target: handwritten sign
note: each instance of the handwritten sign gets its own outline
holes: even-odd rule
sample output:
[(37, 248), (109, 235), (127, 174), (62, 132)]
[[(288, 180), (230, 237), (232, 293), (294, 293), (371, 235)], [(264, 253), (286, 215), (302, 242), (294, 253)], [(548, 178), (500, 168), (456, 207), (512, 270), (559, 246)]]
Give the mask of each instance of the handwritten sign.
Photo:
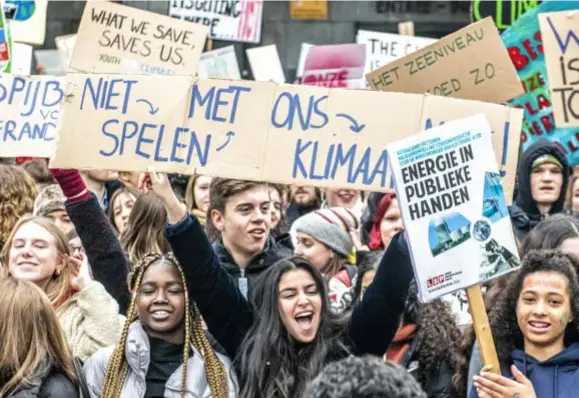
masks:
[(263, 0), (229, 0), (211, 1), (189, 0), (173, 0), (170, 5), (169, 14), (172, 17), (205, 25), (209, 30), (209, 37), (213, 39), (255, 43), (260, 43), (263, 6)]
[(304, 72), (302, 80), (302, 84), (307, 85), (327, 87), (332, 87), (365, 88), (365, 83), (363, 78), (366, 54), (365, 46), (360, 44), (338, 44), (336, 45), (328, 45), (314, 46), (308, 51), (304, 67)]
[(539, 21), (541, 29), (549, 86), (553, 103), (555, 126), (560, 127), (579, 127), (579, 10), (539, 14)]
[(501, 32), (508, 28), (519, 18), (525, 13), (539, 5), (542, 2), (538, 0), (527, 0), (523, 1), (519, 0), (473, 0), (471, 6), (471, 17), (473, 21), (479, 21), (489, 16), (492, 17), (499, 31)]
[[(324, 187), (345, 186), (365, 190), (387, 191), (388, 158), (385, 149), (387, 144), (450, 120), (479, 113), (486, 115), (494, 132), (493, 145), (504, 174), (503, 182), (510, 198), (514, 184), (522, 111), (500, 105), (416, 94), (384, 93), (367, 90), (349, 90), (258, 82), (195, 79), (183, 76), (167, 77), (69, 74), (59, 141), (52, 167), (73, 168), (106, 168), (124, 170), (145, 170), (153, 164), (159, 171), (189, 174), (199, 173), (232, 178), (289, 183), (302, 183)], [(159, 92), (171, 92), (171, 96), (159, 97)]]
[(58, 50), (60, 61), (61, 66), (62, 70), (67, 71), (72, 71), (70, 65), (76, 43), (77, 37), (76, 33), (71, 35), (59, 36), (55, 38), (55, 43)]
[(502, 38), (522, 83), (525, 92), (508, 103), (524, 110), (524, 121), (521, 136), (522, 149), (524, 150), (541, 138), (545, 138), (557, 143), (566, 154), (570, 165), (579, 164), (579, 140), (576, 128), (557, 128), (554, 121), (552, 101), (547, 82), (547, 73), (539, 23), (538, 15), (545, 12), (552, 12), (578, 9), (579, 1), (547, 1), (523, 15), (508, 29), (503, 33)]
[(326, 20), (328, 17), (328, 0), (290, 0), (290, 15), (292, 19), (297, 20)]
[(232, 45), (215, 50), (203, 53), (201, 57), (198, 69), (198, 76), (202, 78), (216, 78), (237, 80), (241, 79), (240, 71), (234, 46)]
[(11, 20), (11, 31), (12, 37), (15, 42), (25, 43), (36, 46), (43, 46), (45, 39), (47, 10), (48, 4), (48, 0), (6, 0), (4, 6), (4, 10)]
[(277, 49), (276, 44), (248, 49), (247, 48), (246, 52), (253, 74), (255, 81), (271, 81), (279, 83), (285, 83), (285, 76)]
[(359, 30), (357, 36), (357, 43), (366, 45), (366, 60), (365, 73), (371, 72), (391, 62), (401, 58), (433, 43), (436, 42), (436, 39), (406, 36), (395, 34), (378, 32), (363, 30)]
[(60, 78), (44, 76), (20, 77), (4, 74), (0, 74), (0, 157), (30, 156), (41, 157), (49, 157), (53, 155), (57, 133), (57, 129), (60, 117), (60, 107), (64, 93), (63, 88), (64, 78)]
[(207, 28), (201, 25), (187, 22), (177, 21), (169, 17), (106, 1), (91, 1), (86, 4), (78, 32), (77, 40), (70, 66), (74, 70), (90, 73), (120, 73), (170, 75), (195, 75), (200, 57), (207, 35)]
[(369, 84), (374, 90), (420, 93), (429, 93), (437, 95), (499, 103), (512, 99), (522, 93), (522, 87), (497, 30), (491, 18), (486, 18), (445, 37), (437, 42), (366, 75)]

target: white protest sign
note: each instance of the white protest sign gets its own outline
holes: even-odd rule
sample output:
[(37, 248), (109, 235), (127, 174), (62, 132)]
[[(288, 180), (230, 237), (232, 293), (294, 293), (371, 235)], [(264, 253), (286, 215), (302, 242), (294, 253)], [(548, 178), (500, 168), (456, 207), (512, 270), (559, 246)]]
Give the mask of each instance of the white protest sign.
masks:
[(36, 59), (37, 65), (43, 65), (45, 74), (49, 76), (61, 76), (67, 73), (62, 69), (61, 62), (59, 55), (58, 50), (34, 50), (34, 55)]
[(48, 157), (53, 156), (60, 116), (60, 108), (64, 93), (63, 88), (64, 78), (45, 76), (19, 77), (6, 74), (0, 74), (0, 157), (14, 157), (21, 156)]
[(538, 17), (541, 29), (541, 36), (545, 53), (545, 61), (548, 77), (548, 81), (552, 102), (556, 128), (579, 127), (579, 10), (572, 10), (547, 13), (539, 13)]
[(303, 76), (307, 55), (309, 51), (314, 45), (306, 43), (302, 43), (299, 57), (297, 69), (296, 74), (296, 78), (300, 78)]
[(406, 36), (395, 34), (363, 30), (359, 30), (357, 36), (357, 43), (366, 45), (366, 60), (365, 73), (371, 72), (391, 62), (403, 57), (435, 42), (436, 39), (412, 36)]
[(202, 53), (198, 69), (198, 76), (202, 78), (216, 78), (237, 80), (241, 79), (240, 71), (234, 46), (233, 45)]
[(9, 0), (4, 2), (4, 12), (9, 15), (12, 40), (16, 42), (24, 43), (36, 46), (42, 46), (45, 40), (47, 8), (48, 4), (48, 0), (36, 0), (32, 1), (14, 0)]
[(106, 1), (88, 1), (86, 5), (77, 34), (76, 44), (70, 65), (73, 70), (90, 73), (124, 73), (158, 75), (196, 75), (198, 63), (205, 44), (208, 29), (202, 25), (183, 21), (178, 21), (170, 17)]
[(497, 159), (493, 149), (491, 127), (483, 114), (453, 121), (389, 145), (390, 160), (396, 183), (397, 196), (421, 297), (427, 302), (449, 293), (483, 283), (519, 268), (520, 261), (498, 167), (491, 159)]
[[(505, 165), (505, 186), (512, 191), (516, 167), (523, 111), (500, 105), (431, 96), (278, 84), (267, 82), (208, 80), (185, 77), (167, 77), (69, 74), (58, 145), (52, 166), (66, 168), (106, 168), (124, 170), (144, 170), (153, 165), (160, 171), (188, 174), (197, 173), (243, 179), (289, 183), (307, 183), (321, 187), (344, 186), (365, 190), (387, 191), (387, 144), (443, 122), (481, 112), (485, 113), (491, 122), (498, 161)], [(169, 92), (173, 95), (159, 97), (159, 92)]]
[(13, 57), (11, 67), (11, 73), (15, 75), (24, 76), (28, 76), (31, 74), (32, 62), (33, 47), (27, 44), (21, 43), (13, 43), (12, 48), (13, 53)]
[(247, 49), (246, 52), (253, 74), (255, 81), (271, 81), (279, 83), (285, 83), (285, 76), (279, 56), (276, 45), (271, 45)]
[(69, 35), (61, 36), (55, 38), (55, 43), (58, 50), (62, 70), (67, 71), (72, 71), (70, 65), (74, 50), (77, 38), (77, 34), (73, 34)]
[(170, 2), (169, 15), (172, 17), (193, 22), (207, 26), (209, 30), (209, 35), (210, 39), (233, 41), (256, 43), (260, 43), (263, 6), (263, 0), (230, 0), (210, 1), (188, 0), (174, 0)]

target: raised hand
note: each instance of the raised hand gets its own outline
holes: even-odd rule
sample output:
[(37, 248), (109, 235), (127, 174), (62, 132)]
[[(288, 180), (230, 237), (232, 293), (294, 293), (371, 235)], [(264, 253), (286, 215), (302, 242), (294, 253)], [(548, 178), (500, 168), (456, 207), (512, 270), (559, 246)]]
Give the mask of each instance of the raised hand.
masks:
[(69, 263), (71, 268), (72, 274), (71, 284), (73, 289), (80, 291), (84, 289), (84, 287), (93, 280), (87, 258), (82, 252), (78, 252), (73, 255), (68, 257)]

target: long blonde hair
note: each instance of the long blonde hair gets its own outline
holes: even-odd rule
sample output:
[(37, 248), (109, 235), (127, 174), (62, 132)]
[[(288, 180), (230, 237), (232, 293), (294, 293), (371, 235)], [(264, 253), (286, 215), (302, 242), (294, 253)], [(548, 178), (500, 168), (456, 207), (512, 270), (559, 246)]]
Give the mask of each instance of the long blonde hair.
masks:
[[(24, 216), (17, 222), (9, 236), (1, 252), (2, 263), (0, 267), (0, 272), (1, 276), (5, 276), (9, 275), (9, 254), (16, 233), (21, 226), (28, 223), (33, 223), (43, 228), (47, 231), (54, 237), (56, 248), (58, 255), (66, 258), (70, 253), (67, 239), (63, 232), (48, 218), (36, 216)], [(68, 260), (65, 260), (65, 265), (59, 273), (55, 273), (44, 290), (54, 308), (57, 310), (64, 307), (64, 305), (72, 295), (73, 291), (71, 283), (72, 277), (72, 272)]]
[(54, 310), (46, 296), (40, 289), (30, 282), (9, 277), (1, 277), (0, 283), (0, 396), (4, 396), (30, 384), (35, 376), (44, 376), (54, 370), (61, 373), (74, 383), (77, 383), (72, 357), (62, 332)]
[(185, 290), (185, 339), (182, 368), (181, 391), (181, 397), (184, 398), (187, 390), (186, 380), (187, 374), (187, 364), (190, 354), (190, 347), (188, 343), (192, 344), (204, 360), (207, 380), (213, 398), (226, 398), (228, 394), (228, 378), (224, 366), (206, 338), (199, 313), (195, 306), (191, 308), (187, 291), (185, 277), (182, 269), (175, 257), (171, 253), (164, 255), (154, 253), (145, 256), (135, 264), (134, 268), (129, 277), (128, 283), (132, 296), (120, 342), (115, 348), (109, 362), (102, 391), (101, 398), (119, 398), (128, 372), (128, 365), (125, 354), (125, 348), (127, 341), (129, 327), (137, 318), (135, 306), (143, 276), (147, 269), (154, 264), (167, 263), (175, 266), (179, 270)]
[(165, 236), (165, 230), (167, 219), (167, 215), (165, 207), (159, 196), (152, 192), (145, 194), (141, 194), (136, 200), (132, 211), (129, 217), (127, 228), (121, 235), (120, 240), (122, 245), (127, 252), (131, 263), (135, 263), (146, 255), (152, 253), (164, 253), (170, 251), (170, 246)]
[(35, 198), (38, 194), (38, 190), (33, 179), (25, 170), (18, 166), (0, 165), (0, 242), (6, 243), (9, 235), (20, 217), (28, 213), (32, 213)]

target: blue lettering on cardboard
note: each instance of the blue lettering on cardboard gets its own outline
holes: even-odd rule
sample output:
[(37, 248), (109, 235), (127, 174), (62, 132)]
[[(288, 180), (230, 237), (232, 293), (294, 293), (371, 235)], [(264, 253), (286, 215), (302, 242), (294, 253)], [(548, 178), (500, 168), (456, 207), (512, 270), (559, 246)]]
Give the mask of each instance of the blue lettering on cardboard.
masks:
[[(304, 131), (311, 129), (319, 129), (325, 127), (329, 121), (328, 115), (320, 108), (320, 104), (328, 98), (327, 94), (316, 99), (314, 95), (310, 95), (308, 101), (305, 113), (299, 94), (292, 94), (288, 92), (282, 92), (275, 100), (271, 115), (271, 124), (278, 129), (282, 128), (293, 129), (295, 119), (297, 117), (301, 130)], [(287, 104), (287, 111), (284, 115), (280, 109), (280, 106)], [(312, 121), (313, 116), (317, 116), (322, 121), (316, 124)]]

